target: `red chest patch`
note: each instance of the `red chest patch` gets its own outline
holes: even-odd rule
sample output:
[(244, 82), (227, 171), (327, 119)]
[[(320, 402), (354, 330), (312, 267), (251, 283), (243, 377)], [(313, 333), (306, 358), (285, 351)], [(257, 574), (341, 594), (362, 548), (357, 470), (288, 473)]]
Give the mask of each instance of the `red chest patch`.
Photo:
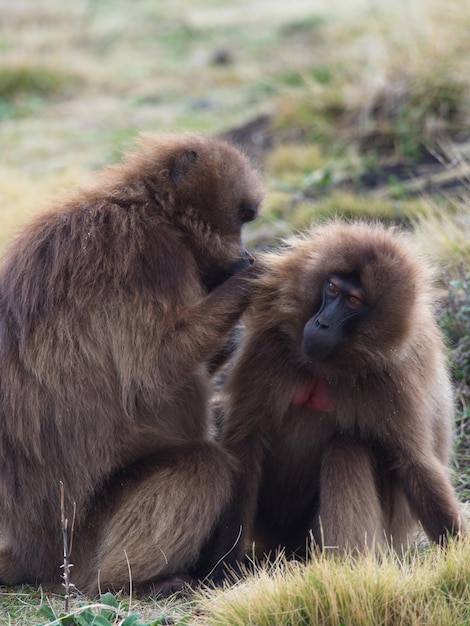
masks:
[(292, 401), (295, 406), (306, 406), (316, 411), (327, 412), (331, 412), (335, 410), (335, 400), (332, 395), (327, 382), (321, 378), (314, 378), (309, 384), (297, 390)]

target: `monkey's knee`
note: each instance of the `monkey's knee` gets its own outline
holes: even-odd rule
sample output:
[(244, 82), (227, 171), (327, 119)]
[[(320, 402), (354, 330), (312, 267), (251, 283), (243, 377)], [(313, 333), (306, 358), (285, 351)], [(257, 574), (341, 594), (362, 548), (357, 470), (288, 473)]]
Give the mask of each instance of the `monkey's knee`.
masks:
[(147, 583), (140, 583), (136, 591), (136, 596), (141, 599), (152, 597), (168, 596), (176, 594), (180, 594), (189, 593), (197, 587), (197, 581), (190, 576), (185, 574), (178, 575), (176, 574), (167, 578), (157, 579), (151, 581)]
[(164, 590), (174, 587), (176, 578), (187, 581), (188, 573), (191, 567), (197, 560), (202, 549), (230, 496), (232, 474), (230, 462), (223, 451), (214, 445), (205, 443), (185, 450), (176, 450), (167, 463), (158, 458), (146, 462), (134, 469), (134, 478), (125, 482), (123, 488), (100, 534), (93, 577), (83, 580), (84, 590), (95, 589), (97, 579), (102, 590), (128, 587), (131, 580), (134, 588), (147, 587), (152, 583)]
[(381, 491), (381, 500), (384, 513), (384, 532), (386, 544), (397, 552), (401, 552), (409, 546), (412, 540), (418, 536), (418, 525), (416, 516), (410, 507), (407, 497), (399, 483), (389, 475), (383, 475)]

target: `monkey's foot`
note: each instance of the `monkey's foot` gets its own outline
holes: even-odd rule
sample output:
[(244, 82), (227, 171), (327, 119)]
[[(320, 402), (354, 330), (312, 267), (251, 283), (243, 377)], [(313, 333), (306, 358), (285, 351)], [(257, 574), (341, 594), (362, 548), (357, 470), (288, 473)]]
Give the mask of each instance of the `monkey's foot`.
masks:
[(138, 585), (136, 593), (138, 598), (145, 598), (159, 596), (169, 596), (178, 593), (188, 593), (192, 591), (196, 583), (194, 579), (188, 575), (175, 575), (170, 577), (156, 580)]

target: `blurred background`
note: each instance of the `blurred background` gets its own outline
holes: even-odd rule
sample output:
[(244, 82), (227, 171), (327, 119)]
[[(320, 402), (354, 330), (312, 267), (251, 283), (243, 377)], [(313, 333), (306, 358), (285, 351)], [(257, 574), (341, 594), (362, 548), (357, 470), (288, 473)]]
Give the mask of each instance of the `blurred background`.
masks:
[(191, 130), (227, 136), (242, 146), (265, 175), (267, 195), (262, 216), (246, 232), (248, 243), (255, 249), (308, 224), (310, 220), (336, 214), (378, 218), (414, 229), (428, 253), (440, 264), (445, 300), (439, 314), (451, 347), (458, 401), (456, 483), (464, 500), (470, 497), (468, 393), (470, 367), (469, 208), (470, 138), (470, 0), (193, 0), (78, 0), (72, 4), (57, 0), (0, 0), (0, 247), (1, 251), (23, 222), (68, 187), (86, 183), (93, 171), (120, 158), (141, 132)]
[[(314, 215), (332, 212), (377, 213), (386, 217), (420, 215), (420, 192), (463, 186), (467, 176), (470, 69), (470, 2), (466, 0), (439, 2), (432, 0), (395, 1), (377, 0), (199, 0), (187, 3), (180, 0), (80, 0), (71, 4), (55, 0), (0, 0), (0, 245), (4, 244), (18, 224), (60, 189), (85, 180), (89, 172), (119, 158), (140, 132), (195, 130), (213, 134), (236, 130), (235, 139), (243, 143), (266, 173), (269, 191), (264, 214), (273, 229), (300, 227)], [(357, 201), (357, 191), (372, 191)]]

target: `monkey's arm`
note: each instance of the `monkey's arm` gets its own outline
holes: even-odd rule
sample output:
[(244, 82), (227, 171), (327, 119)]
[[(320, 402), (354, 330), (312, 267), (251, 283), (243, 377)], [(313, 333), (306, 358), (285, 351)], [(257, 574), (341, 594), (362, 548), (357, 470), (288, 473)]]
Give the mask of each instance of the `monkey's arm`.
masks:
[(208, 365), (208, 370), (211, 375), (215, 374), (234, 354), (240, 342), (241, 337), (243, 334), (243, 328), (242, 324), (238, 324), (232, 328), (222, 346), (210, 359)]
[(207, 361), (216, 354), (218, 350), (222, 348), (229, 332), (238, 320), (250, 302), (256, 286), (256, 281), (251, 279), (257, 275), (255, 267), (248, 267), (227, 280), (196, 303), (184, 309), (176, 318), (167, 332), (162, 338), (159, 348), (160, 356), (164, 362), (167, 352), (172, 354), (177, 344), (185, 346), (186, 352), (178, 364), (178, 372), (184, 369), (190, 373), (200, 362)]
[[(442, 419), (442, 415), (436, 415), (433, 420), (428, 391), (420, 392), (419, 379), (413, 382), (409, 373), (409, 393), (400, 387), (401, 393), (397, 392), (391, 394), (395, 399), (389, 403), (394, 408), (388, 419), (386, 415), (383, 423), (387, 423), (387, 429), (382, 432), (383, 442), (393, 470), (399, 478), (411, 506), (429, 538), (434, 542), (445, 544), (447, 535), (458, 533), (464, 530), (464, 525), (457, 500), (446, 465), (435, 452), (435, 435), (432, 428), (432, 421)], [(377, 403), (376, 410), (378, 415), (383, 413)]]
[[(252, 265), (230, 278), (206, 295), (186, 305), (178, 303), (164, 309), (162, 323), (154, 328), (142, 324), (137, 328), (131, 318), (126, 340), (132, 343), (132, 351), (139, 354), (139, 362), (134, 364), (134, 368), (142, 375), (141, 368), (138, 370), (139, 363), (146, 362), (145, 379), (144, 384), (159, 388), (162, 394), (168, 394), (167, 401), (184, 384), (186, 378), (222, 350), (228, 334), (249, 304), (256, 287), (257, 270)], [(122, 351), (115, 350), (118, 359)], [(124, 368), (123, 375), (127, 377), (128, 373)], [(123, 363), (121, 367), (126, 368), (128, 363)], [(147, 333), (143, 334), (143, 329), (147, 329)]]
[(465, 532), (465, 523), (456, 498), (445, 467), (435, 458), (412, 458), (409, 463), (404, 465), (401, 475), (405, 491), (411, 504), (423, 526), (426, 533), (431, 540), (445, 545), (448, 535), (455, 535)]
[(423, 454), (421, 450), (408, 446), (401, 450), (396, 459), (396, 468), (411, 506), (415, 512), (429, 538), (434, 542), (445, 545), (448, 535), (454, 535), (465, 531), (465, 526), (457, 500), (445, 466), (432, 454)]

